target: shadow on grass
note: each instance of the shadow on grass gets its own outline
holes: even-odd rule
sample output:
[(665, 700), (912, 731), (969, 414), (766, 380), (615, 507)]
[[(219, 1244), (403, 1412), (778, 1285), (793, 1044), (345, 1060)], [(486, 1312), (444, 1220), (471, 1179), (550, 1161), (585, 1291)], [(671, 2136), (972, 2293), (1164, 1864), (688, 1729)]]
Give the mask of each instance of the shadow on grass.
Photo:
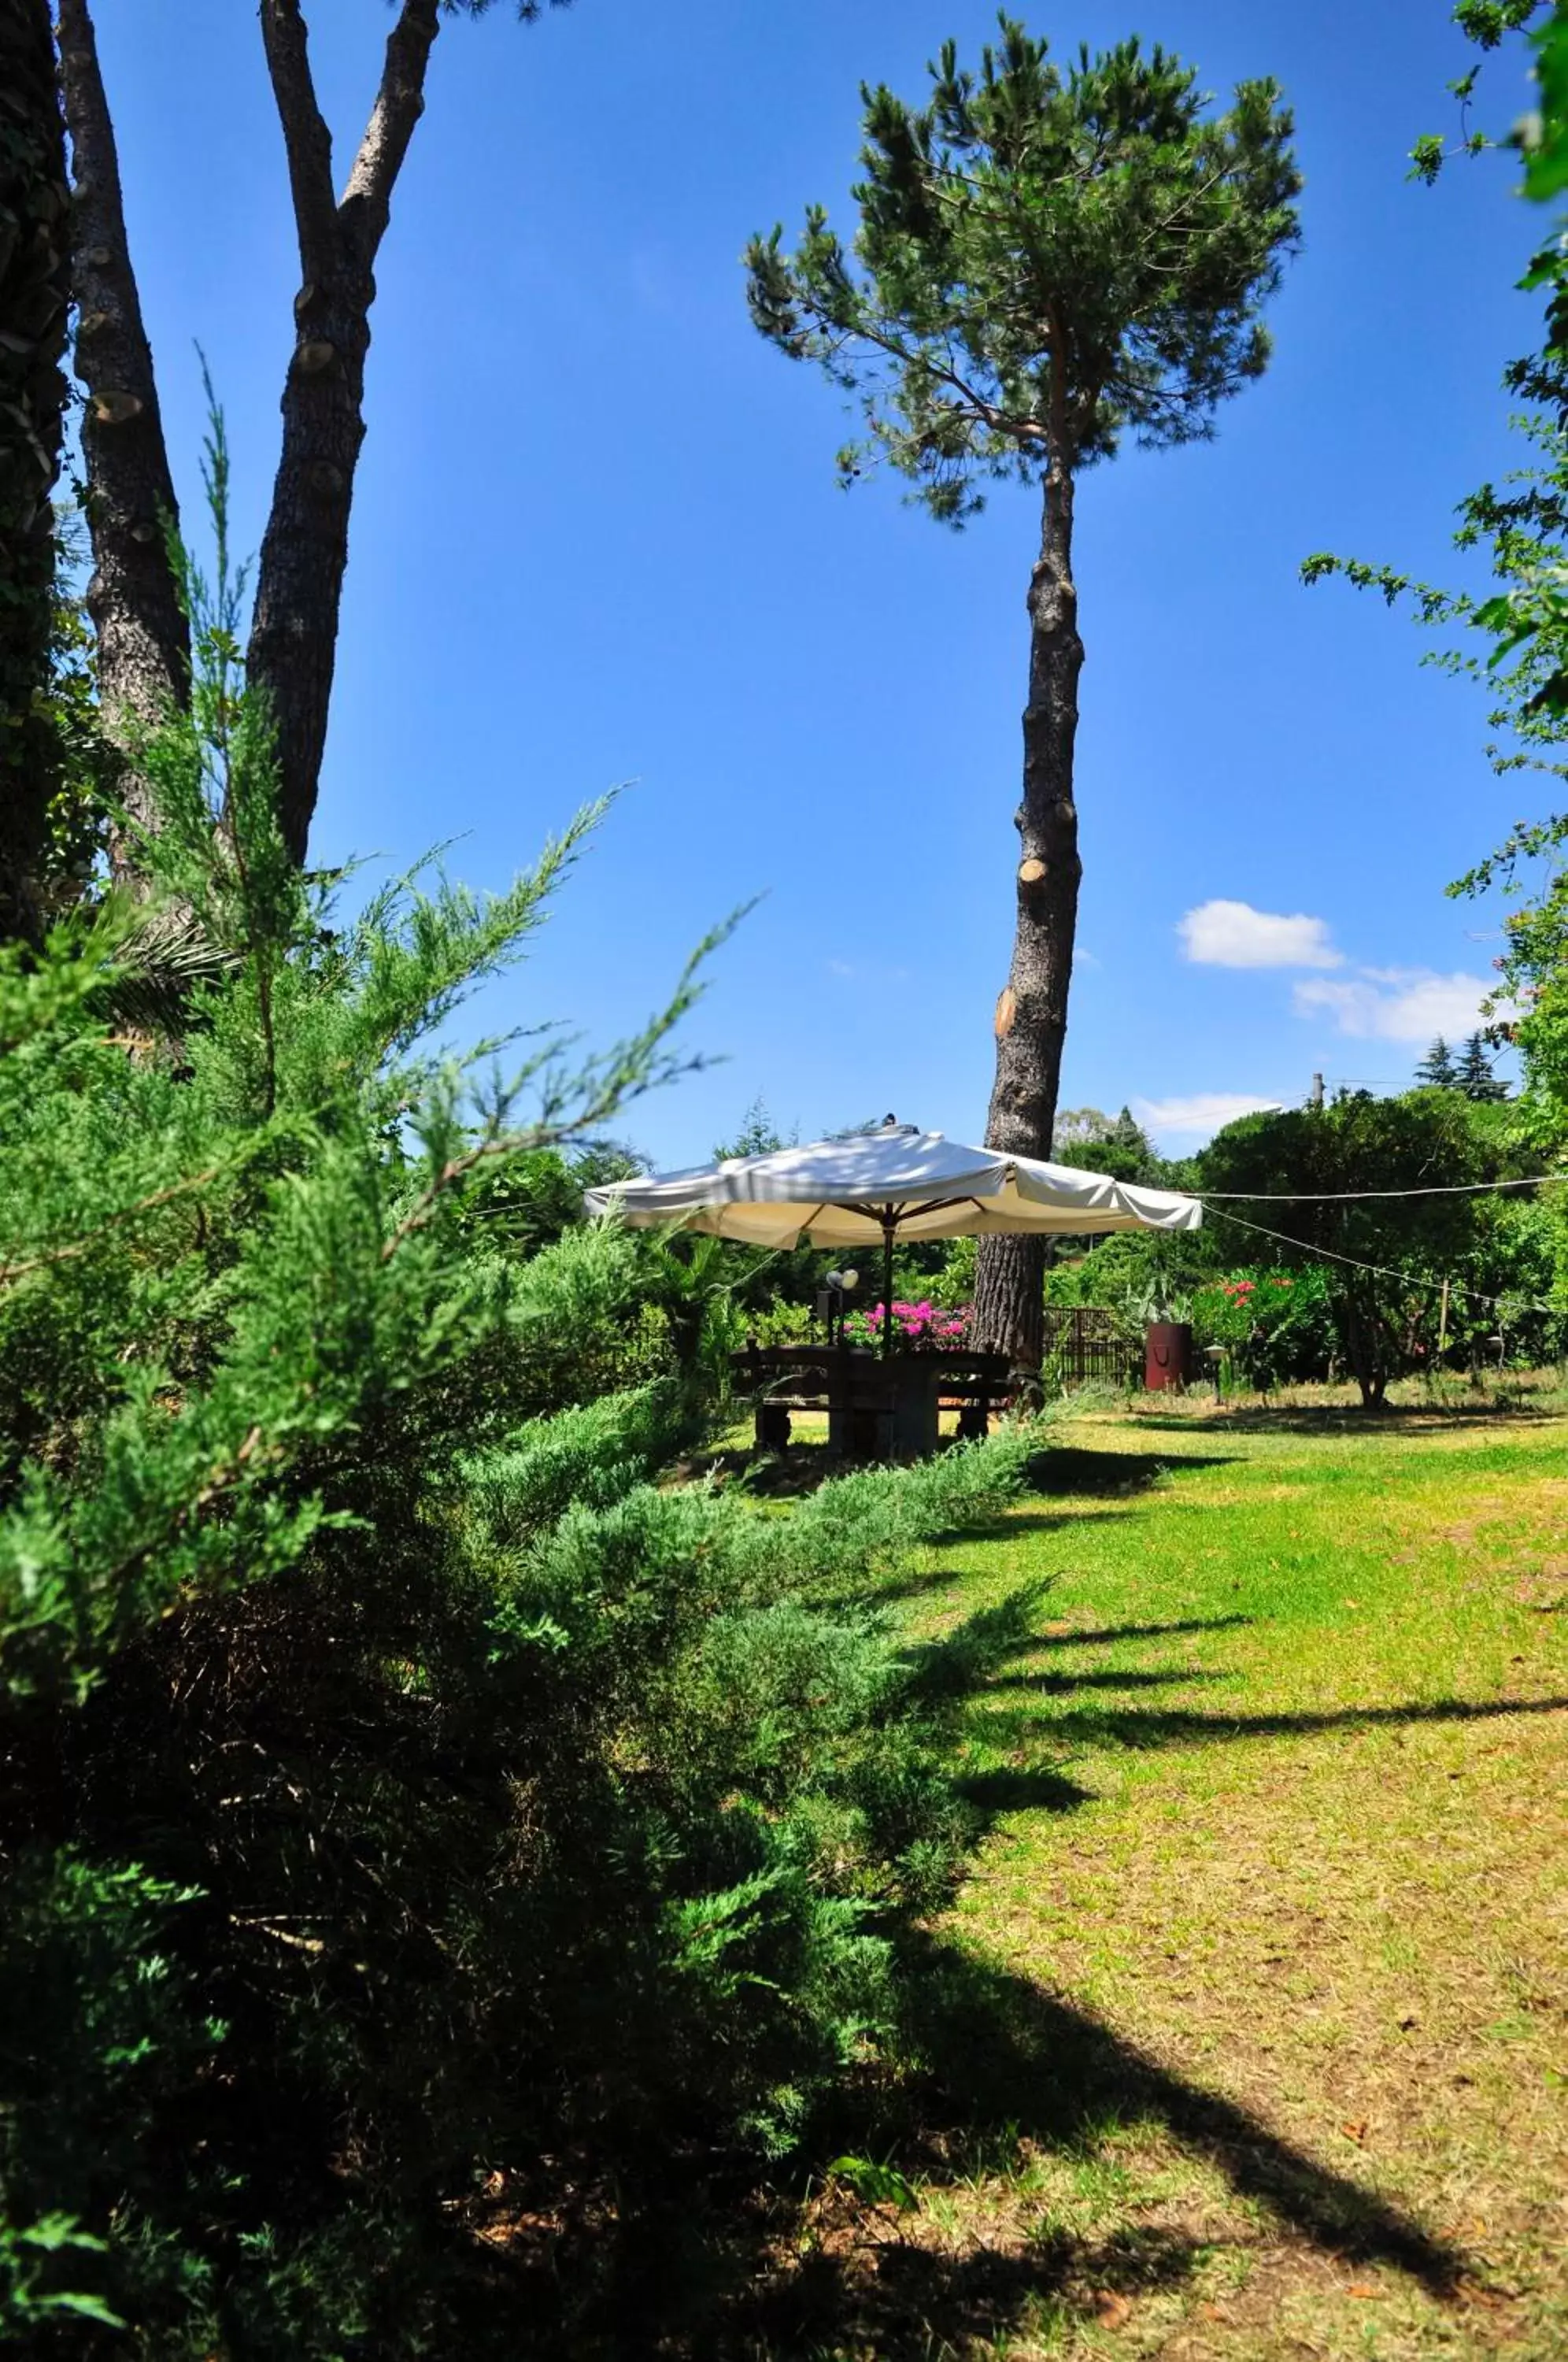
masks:
[(1561, 1407), (1542, 1407), (1530, 1403), (1486, 1405), (1398, 1404), (1370, 1409), (1348, 1403), (1319, 1406), (1252, 1404), (1243, 1407), (1209, 1409), (1201, 1414), (1132, 1411), (1129, 1421), (1136, 1429), (1203, 1436), (1217, 1442), (1231, 1435), (1383, 1436), (1420, 1426), (1438, 1427), (1444, 1431), (1561, 1423), (1563, 1414)]
[[(1004, 1662), (1032, 1646), (1032, 1633), (1042, 1604), (1055, 1584), (1055, 1577), (1041, 1577), (1025, 1583), (932, 1639), (910, 1643), (901, 1653), (927, 1702), (945, 1701), (949, 1709), (983, 1693), (986, 1685)], [(869, 1596), (878, 1605), (889, 1595), (880, 1589)]]
[[(1088, 1511), (1077, 1505), (1055, 1509), (1023, 1507), (1012, 1509), (999, 1532), (977, 1538), (1010, 1540), (1025, 1534), (1034, 1535), (1057, 1533), (1082, 1527)], [(1096, 1528), (1102, 1528), (1112, 1522), (1137, 1517), (1140, 1513), (1130, 1506), (1102, 1507), (1094, 1512)]]
[[(1474, 1701), (1446, 1699), (1320, 1712), (1299, 1711), (1248, 1715), (1209, 1715), (1191, 1709), (1129, 1706), (1123, 1710), (1088, 1704), (1053, 1714), (1047, 1722), (1024, 1708), (1010, 1705), (977, 1712), (971, 1734), (985, 1744), (1008, 1745), (1043, 1738), (1073, 1749), (1108, 1744), (1137, 1750), (1315, 1734), (1350, 1729), (1493, 1719), (1512, 1715), (1533, 1715), (1568, 1710), (1568, 1695), (1541, 1698)], [(1049, 1806), (1051, 1799), (1048, 1786), (1038, 1801)], [(976, 1707), (983, 1707), (984, 1689), (976, 1694)]]
[[(1011, 2252), (981, 2244), (957, 2254), (916, 2244), (886, 2229), (862, 2245), (875, 2250), (875, 2269), (856, 2271), (844, 2255), (825, 2246), (812, 2253), (790, 2281), (776, 2285), (762, 2307), (764, 2341), (745, 2350), (760, 2362), (841, 2362), (841, 2356), (945, 2356), (990, 2351), (1040, 2312), (1103, 2316), (1107, 2292), (1130, 2298), (1178, 2285), (1189, 2279), (1217, 2243), (1141, 2225), (1101, 2244), (1047, 2234)], [(857, 2224), (850, 2214), (840, 2235), (853, 2238)]]
[[(1107, 2298), (1137, 2300), (1182, 2288), (1226, 2246), (1240, 2252), (1281, 2236), (1344, 2264), (1391, 2268), (1446, 2301), (1483, 2268), (1381, 2191), (1283, 2137), (1256, 2112), (1179, 2073), (1116, 2029), (1018, 1973), (917, 1927), (899, 1937), (888, 2067), (867, 2070), (813, 2128), (812, 2180), (759, 2188), (740, 2161), (678, 2143), (587, 2232), (580, 2256), (550, 2257), (515, 2284), (518, 2304), (536, 2310), (544, 2337), (513, 2352), (689, 2362), (804, 2362), (850, 2355), (954, 2356), (1108, 2320)], [(1130, 2170), (1119, 2135), (1147, 2128), (1220, 2178), (1243, 2210), (1259, 2209), (1272, 2227), (1173, 2228), (1128, 2218), (1111, 2234), (1075, 2235), (1049, 2217), (1037, 2165), (1043, 2151), (1065, 2156), (1074, 2168)], [(1122, 1735), (1143, 1745), (1545, 1710), (1564, 1701), (1480, 1704), (1458, 1700), (1333, 1713), (1224, 1717), (1154, 1710), (1053, 1716), (1053, 1736)], [(918, 1662), (956, 1703), (964, 1678), (1017, 1639), (1038, 1600), (1028, 1588), (979, 1615)], [(1072, 1812), (1090, 1796), (1057, 1765), (980, 1771), (959, 1783), (986, 1817), (1020, 1808)], [(888, 2168), (934, 2201), (951, 2191), (952, 2215), (861, 2198), (827, 2161), (845, 2156)], [(1043, 1732), (1039, 1720), (1005, 1712), (982, 1722)]]
[(906, 1573), (891, 1580), (878, 1579), (849, 1588), (844, 1595), (861, 1603), (880, 1606), (914, 1601), (934, 1594), (959, 1589), (967, 1579), (962, 1572), (949, 1566)]
[[(1048, 1445), (1031, 1459), (1027, 1473), (1030, 1489), (1036, 1494), (1128, 1497), (1151, 1489), (1164, 1478), (1193, 1471), (1230, 1465), (1245, 1455), (1232, 1453), (1183, 1454), (1177, 1455), (1098, 1450), (1085, 1447)], [(1012, 1524), (1027, 1522), (1026, 1518), (1014, 1518)], [(1186, 1431), (1192, 1432), (1191, 1422), (1186, 1422)]]
[(1117, 1626), (1054, 1630), (1020, 1640), (1012, 1652), (1020, 1654), (1043, 1649), (1108, 1645), (1127, 1640), (1228, 1629), (1251, 1625), (1255, 1619), (1242, 1613), (1230, 1613), (1222, 1616), (1149, 1623), (1129, 1623)]
[(1235, 1675), (1220, 1671), (1175, 1665), (1132, 1671), (1100, 1670), (1072, 1672), (1048, 1670), (992, 1675), (980, 1695), (1005, 1689), (1026, 1690), (1047, 1696), (1070, 1696), (1084, 1690), (1129, 1690), (1219, 1683), (1236, 1679)]
[(1183, 2147), (1215, 2164), (1239, 2195), (1264, 2201), (1283, 2223), (1342, 2253), (1396, 2264), (1435, 2290), (1451, 2286), (1459, 2262), (1454, 2251), (1390, 2203), (1281, 2139), (1246, 2108), (1187, 2080), (1089, 2014), (1004, 1969), (926, 1940), (912, 1964), (906, 2039), (926, 2068), (922, 2124), (957, 2136), (1004, 2127), (1054, 2147), (1095, 2151), (1121, 2125), (1151, 2120), (1163, 2124)]
[(1153, 2119), (1164, 2125), (1183, 2147), (1209, 2159), (1240, 2196), (1264, 2201), (1282, 2223), (1340, 2253), (1393, 2263), (1436, 2290), (1451, 2288), (1460, 2262), (1455, 2251), (1395, 2206), (1282, 2139), (1247, 2109), (1179, 2076), (1098, 2019), (1008, 1970), (930, 1943), (911, 1983), (909, 2041), (928, 2065), (932, 2121), (940, 2121), (944, 2101), (953, 2129), (1014, 2125), (1024, 2136), (1058, 2147), (1095, 2149), (1121, 2125)]
[(1121, 2127), (1151, 2125), (1220, 2175), (1240, 2201), (1264, 2207), (1279, 2229), (1342, 2261), (1396, 2268), (1440, 2300), (1453, 2296), (1473, 2261), (1390, 2200), (1285, 2140), (1251, 2110), (1176, 2073), (1110, 2026), (1010, 1971), (922, 1936), (907, 1950), (901, 2039), (914, 2070), (893, 2092), (866, 2093), (863, 2112), (834, 2122), (831, 2138), (931, 2188), (998, 2185), (992, 2231), (958, 2252), (900, 2233), (897, 2219), (867, 2208), (818, 2220), (822, 2242), (803, 2263), (777, 2270), (758, 2306), (756, 2354), (970, 2352), (1055, 2314), (1059, 2322), (1102, 2313), (1106, 2290), (1132, 2299), (1180, 2285), (1224, 2240), (1132, 2224), (1108, 2241), (1075, 2238), (1031, 2223), (1028, 2202), (1013, 2194), (1031, 2147), (1064, 2151), (1090, 2163)]
[(1059, 1765), (1036, 1765), (1000, 1767), (961, 1774), (955, 1783), (960, 1792), (988, 1821), (1007, 1813), (1032, 1810), (1068, 1813), (1095, 1801), (1094, 1792), (1071, 1779)]
[(829, 1451), (825, 1442), (794, 1443), (783, 1451), (744, 1447), (694, 1454), (680, 1463), (678, 1473), (684, 1481), (712, 1474), (744, 1482), (747, 1490), (762, 1498), (794, 1498), (812, 1493), (833, 1477), (845, 1473), (845, 1464), (841, 1456)]
[[(1161, 1625), (1130, 1626), (1077, 1634), (1041, 1634), (1036, 1628), (1040, 1607), (1055, 1586), (1055, 1577), (1043, 1577), (1021, 1585), (931, 1639), (909, 1643), (902, 1653), (927, 1701), (945, 1700), (949, 1709), (962, 1706), (971, 1717), (966, 1726), (974, 1736), (988, 1739), (999, 1729), (1007, 1737), (1017, 1724), (1020, 1734), (1037, 1741), (1043, 1733), (1040, 1719), (1018, 1710), (987, 1711), (984, 1702), (1001, 1690), (1029, 1691), (1039, 1696), (1071, 1698), (1076, 1693), (1095, 1689), (1122, 1690), (1223, 1683), (1235, 1677), (1223, 1670), (1177, 1665), (1125, 1671), (1099, 1668), (1079, 1671), (1046, 1667), (1022, 1672), (1003, 1670), (1013, 1660), (1058, 1645), (1168, 1632), (1205, 1631), (1250, 1623), (1244, 1615)], [(956, 1579), (941, 1572), (911, 1579), (907, 1592), (939, 1586)], [(1055, 1716), (1048, 1727), (1053, 1733), (1075, 1734), (1076, 1716), (1071, 1712)], [(869, 1596), (878, 1605), (896, 1593), (881, 1588)]]

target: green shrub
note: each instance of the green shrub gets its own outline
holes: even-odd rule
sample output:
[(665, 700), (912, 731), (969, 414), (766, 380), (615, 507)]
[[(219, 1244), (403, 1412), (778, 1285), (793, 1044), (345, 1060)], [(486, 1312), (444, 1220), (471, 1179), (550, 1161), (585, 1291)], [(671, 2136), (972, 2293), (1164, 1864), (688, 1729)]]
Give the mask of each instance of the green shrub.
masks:
[(821, 1337), (820, 1324), (815, 1321), (812, 1305), (782, 1297), (746, 1311), (743, 1324), (744, 1340), (766, 1347), (808, 1343)]
[(1235, 1270), (1195, 1292), (1191, 1312), (1198, 1347), (1215, 1343), (1226, 1347), (1242, 1381), (1260, 1388), (1327, 1377), (1340, 1348), (1329, 1288), (1322, 1266), (1306, 1264), (1292, 1272), (1254, 1267)]
[(116, 1000), (134, 960), (133, 913), (61, 930), (36, 963), (0, 963), (0, 1667), (9, 1745), (0, 1817), (9, 1903), (0, 1964), (0, 2339), (39, 2356), (113, 2349), (149, 2356), (384, 2357), (519, 2351), (522, 2315), (472, 2234), (475, 2193), (500, 2176), (522, 2209), (581, 2227), (582, 2273), (607, 2272), (672, 2160), (787, 2149), (822, 2093), (889, 2024), (898, 1917), (947, 1893), (973, 1829), (940, 1749), (953, 1683), (897, 1649), (868, 1601), (874, 1573), (928, 1537), (993, 1514), (1021, 1481), (1030, 1440), (1014, 1432), (913, 1471), (846, 1478), (781, 1516), (732, 1489), (662, 1489), (654, 1480), (690, 1430), (709, 1319), (697, 1279), (672, 1280), (656, 1352), (638, 1325), (641, 1250), (609, 1228), (501, 1235), (465, 1202), (478, 1182), (595, 1129), (668, 1065), (664, 1037), (690, 991), (628, 1044), (574, 1076), (536, 1056), (504, 1091), (431, 1048), (469, 987), (517, 955), (578, 843), (577, 830), (502, 898), (406, 881), (346, 923), (301, 886), (276, 843), (265, 730), (222, 706), (223, 731), (173, 728), (147, 750), (166, 817), (152, 859), (164, 893), (212, 955), (167, 1037), (127, 1043)]

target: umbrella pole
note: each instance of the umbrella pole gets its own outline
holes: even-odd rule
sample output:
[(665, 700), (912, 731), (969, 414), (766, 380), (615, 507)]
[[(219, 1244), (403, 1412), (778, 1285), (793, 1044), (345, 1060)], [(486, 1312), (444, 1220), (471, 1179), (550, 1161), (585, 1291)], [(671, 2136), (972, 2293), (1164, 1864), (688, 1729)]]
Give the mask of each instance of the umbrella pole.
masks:
[(892, 1385), (890, 1368), (893, 1326), (892, 1301), (894, 1240), (898, 1217), (889, 1207), (881, 1217), (883, 1235), (883, 1319), (881, 1345), (882, 1359), (889, 1367), (889, 1384), (886, 1412), (887, 1423), (886, 1458), (890, 1464), (895, 1460), (898, 1428), (896, 1391)]

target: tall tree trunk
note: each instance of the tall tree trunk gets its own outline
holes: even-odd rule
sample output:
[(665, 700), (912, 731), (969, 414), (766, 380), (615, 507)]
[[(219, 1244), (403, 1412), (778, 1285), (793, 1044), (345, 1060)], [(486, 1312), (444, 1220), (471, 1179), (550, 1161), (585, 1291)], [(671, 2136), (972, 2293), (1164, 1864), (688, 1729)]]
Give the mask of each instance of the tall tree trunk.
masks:
[(295, 862), (304, 861), (325, 748), (355, 469), (365, 429), (361, 408), (373, 279), (343, 258), (326, 282), (307, 281), (295, 303), (299, 336), (282, 397), (283, 444), (260, 557), (254, 618), (248, 653), (248, 678), (269, 695), (277, 735), (280, 811), (284, 835)]
[(57, 778), (54, 738), (41, 704), (49, 675), (56, 556), (50, 496), (59, 469), (67, 386), (62, 370), (69, 287), (69, 210), (64, 141), (48, 0), (0, 0), (0, 940), (37, 940), (41, 925), (37, 877)]
[(438, 0), (405, 0), (388, 41), (381, 87), (342, 201), (334, 198), (329, 133), (315, 101), (299, 0), (262, 0), (261, 20), (269, 68), (285, 138), (304, 281), (295, 300), (296, 340), (282, 394), (283, 446), (259, 561), (248, 677), (269, 696), (277, 734), (281, 822), (293, 857), (304, 862), (326, 741), (356, 465), (365, 433), (362, 404), (376, 256), (389, 221), (392, 191), (420, 112), (430, 50), (439, 28)]
[[(178, 511), (161, 424), (153, 365), (128, 245), (115, 134), (103, 83), (87, 0), (59, 0), (61, 77), (72, 149), (73, 207), (73, 293), (78, 311), (74, 368), (88, 395), (82, 433), (94, 570), (85, 601), (96, 635), (99, 696), (107, 735), (121, 748), (190, 693), (190, 634), (167, 549), (167, 535), (178, 526)], [(119, 784), (128, 811), (142, 827), (156, 823), (150, 798), (131, 763)], [(134, 865), (133, 847), (116, 835), (110, 856), (117, 875), (127, 876)]]
[[(1015, 816), (1021, 853), (1016, 877), (1016, 926), (1011, 968), (996, 1012), (996, 1070), (986, 1137), (990, 1148), (1038, 1157), (1050, 1155), (1065, 1035), (1081, 867), (1073, 788), (1078, 680), (1083, 659), (1071, 566), (1075, 475), (1065, 436), (1057, 436), (1043, 492), (1042, 542), (1028, 596), (1031, 632), (1029, 701), (1023, 715), (1023, 793)], [(983, 1238), (978, 1246), (972, 1332), (982, 1348), (1005, 1352), (1017, 1371), (1038, 1371), (1041, 1358), (1045, 1241), (1013, 1236)]]
[[(326, 738), (355, 470), (364, 434), (362, 402), (377, 252), (389, 223), (392, 192), (422, 108), (429, 55), (439, 28), (441, 0), (403, 0), (387, 42), (379, 91), (340, 202), (333, 187), (330, 134), (315, 98), (301, 0), (259, 0), (264, 47), (285, 144), (302, 269), (293, 350), (282, 393), (282, 449), (260, 556), (247, 666), (249, 679), (269, 697), (277, 733), (282, 832), (296, 860), (304, 859)], [(61, 60), (76, 196), (77, 371), (90, 396), (83, 433), (94, 569), (87, 602), (97, 636), (100, 693), (110, 734), (122, 745), (190, 690), (190, 643), (165, 537), (178, 516), (126, 230), (114, 133), (101, 78), (88, 0), (60, 0)], [(123, 789), (133, 817), (145, 825), (156, 818), (132, 773)], [(128, 846), (115, 845), (116, 868), (128, 867)]]

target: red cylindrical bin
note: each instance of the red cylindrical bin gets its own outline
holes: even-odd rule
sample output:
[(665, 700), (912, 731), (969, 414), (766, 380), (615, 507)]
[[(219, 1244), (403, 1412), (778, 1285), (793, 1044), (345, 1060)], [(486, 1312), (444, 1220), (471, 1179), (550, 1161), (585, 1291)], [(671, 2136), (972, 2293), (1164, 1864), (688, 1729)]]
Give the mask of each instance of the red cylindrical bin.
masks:
[(1144, 1385), (1147, 1390), (1184, 1389), (1191, 1378), (1193, 1356), (1193, 1330), (1189, 1323), (1152, 1321), (1146, 1325)]

